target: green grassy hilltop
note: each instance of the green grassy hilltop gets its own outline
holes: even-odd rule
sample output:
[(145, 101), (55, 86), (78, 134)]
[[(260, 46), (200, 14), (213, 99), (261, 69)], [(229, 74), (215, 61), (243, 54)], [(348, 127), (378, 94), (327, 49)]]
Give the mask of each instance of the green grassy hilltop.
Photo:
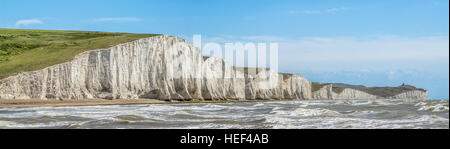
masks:
[(133, 41), (139, 39), (154, 36), (157, 34), (140, 34), (118, 33), (97, 32), (79, 31), (62, 31), (40, 30), (30, 30), (8, 29), (0, 29), (0, 79), (16, 74), (20, 72), (38, 70), (50, 66), (72, 60), (76, 55), (85, 51), (111, 47), (119, 44)]
[(355, 85), (340, 83), (322, 83), (312, 82), (312, 91), (314, 92), (320, 90), (323, 86), (327, 85), (332, 84), (332, 91), (339, 94), (340, 93), (345, 89), (348, 88), (357, 90), (381, 97), (388, 97), (395, 96), (395, 95), (409, 91), (417, 90), (424, 91), (425, 93), (426, 90), (421, 88), (417, 88), (413, 86), (409, 85), (403, 85), (396, 87), (368, 87), (361, 85)]

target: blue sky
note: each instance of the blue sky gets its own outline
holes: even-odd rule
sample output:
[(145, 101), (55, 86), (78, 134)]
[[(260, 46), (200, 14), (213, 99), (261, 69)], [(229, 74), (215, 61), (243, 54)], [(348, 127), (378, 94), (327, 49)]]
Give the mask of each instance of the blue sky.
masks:
[(312, 81), (352, 83), (370, 86), (397, 86), (403, 82), (427, 89), (431, 98), (449, 98), (449, 0), (441, 0), (318, 0), (314, 1), (308, 0), (277, 1), (269, 0), (251, 0), (247, 1), (219, 0), (212, 1), (200, 0), (155, 1), (149, 0), (38, 0), (0, 0), (0, 28), (46, 29), (59, 30), (84, 30), (141, 33), (159, 33), (178, 36), (189, 39), (195, 34), (201, 34), (206, 41), (224, 42), (237, 41), (280, 42), (280, 70), (285, 72), (300, 73)]

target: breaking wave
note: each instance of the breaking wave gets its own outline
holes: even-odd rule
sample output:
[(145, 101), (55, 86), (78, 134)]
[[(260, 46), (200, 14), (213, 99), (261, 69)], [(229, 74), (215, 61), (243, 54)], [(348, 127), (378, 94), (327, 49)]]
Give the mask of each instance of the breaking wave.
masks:
[(424, 102), (419, 102), (421, 103), (418, 103), (414, 106), (421, 107), (417, 110), (420, 111), (424, 111), (439, 112), (443, 112), (447, 111), (448, 113), (449, 109), (449, 104), (447, 103), (442, 103), (432, 104)]
[(246, 129), (256, 128), (258, 129), (273, 128), (277, 129), (298, 128), (338, 129), (343, 128), (351, 129), (360, 128), (376, 129), (381, 128), (394, 129), (398, 128), (405, 129), (449, 129), (448, 100), (395, 100), (387, 99), (385, 100), (341, 100), (281, 101), (259, 102), (221, 103), (196, 103), (174, 104), (144, 105), (87, 106), (81, 107), (45, 107), (0, 109), (0, 128), (66, 128), (70, 129), (101, 128), (130, 128), (134, 129), (149, 128), (160, 128), (164, 129), (181, 128), (198, 128), (227, 129), (231, 128)]

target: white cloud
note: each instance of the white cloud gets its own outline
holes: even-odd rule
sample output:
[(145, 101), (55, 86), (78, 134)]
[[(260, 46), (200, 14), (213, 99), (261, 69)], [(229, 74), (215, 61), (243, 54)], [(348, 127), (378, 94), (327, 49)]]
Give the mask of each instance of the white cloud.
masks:
[(362, 61), (418, 61), (441, 60), (449, 60), (449, 37), (447, 36), (404, 37), (392, 35), (385, 35), (361, 38), (359, 37), (310, 37), (296, 38), (298, 39), (277, 36), (263, 35), (259, 36), (223, 36), (213, 37), (203, 36), (202, 39), (204, 43), (209, 42), (216, 42), (220, 44), (223, 44), (227, 42), (239, 42), (244, 43), (248, 42), (263, 43), (275, 42), (279, 43), (280, 58), (301, 61), (306, 61), (315, 62), (319, 61), (327, 63), (331, 61), (349, 62)]
[(304, 38), (299, 40), (295, 40), (283, 42), (280, 42), (280, 50), (286, 50), (286, 56), (293, 55), (302, 55), (303, 60), (320, 61), (372, 61), (395, 60), (430, 60), (446, 58), (448, 59), (449, 55), (449, 46), (448, 37), (441, 36), (431, 37), (419, 37), (411, 38), (391, 36), (382, 36), (371, 39), (359, 39), (352, 37), (342, 37), (328, 38), (318, 37)]
[(99, 18), (94, 20), (94, 21), (99, 22), (134, 22), (141, 21), (141, 19), (134, 17), (113, 17), (111, 18)]
[(331, 8), (324, 10), (304, 10), (300, 11), (296, 10), (289, 11), (290, 14), (335, 14), (341, 11), (347, 10), (347, 8), (342, 7), (338, 7), (336, 8)]
[(436, 67), (441, 67), (439, 63), (448, 63), (449, 57), (449, 36), (423, 37), (415, 37), (413, 38), (393, 36), (391, 37), (379, 37), (368, 39), (363, 39), (351, 37), (318, 37), (304, 38), (296, 40), (292, 40), (279, 43), (279, 63), (281, 68), (295, 68), (305, 70), (329, 71), (338, 70), (347, 70), (351, 71), (363, 69), (373, 69), (381, 71), (392, 69), (421, 69), (423, 70)]
[(17, 27), (29, 25), (36, 24), (43, 24), (43, 22), (41, 20), (37, 19), (29, 19), (25, 20), (18, 20), (15, 25)]
[(449, 36), (443, 36), (413, 37), (407, 37), (388, 35), (362, 38), (358, 37), (320, 37), (290, 38), (275, 36), (268, 36), (223, 36), (214, 38), (208, 37), (203, 38), (204, 45), (207, 42), (217, 42), (222, 45), (225, 42), (239, 42), (244, 43), (248, 42), (263, 43), (275, 42), (279, 43), (279, 60), (280, 68), (288, 69), (328, 71), (339, 70), (347, 70), (351, 71), (360, 70), (381, 70), (381, 71), (394, 69), (395, 70), (402, 68), (419, 69), (427, 69), (433, 67), (442, 67), (433, 64), (448, 63), (449, 57)]

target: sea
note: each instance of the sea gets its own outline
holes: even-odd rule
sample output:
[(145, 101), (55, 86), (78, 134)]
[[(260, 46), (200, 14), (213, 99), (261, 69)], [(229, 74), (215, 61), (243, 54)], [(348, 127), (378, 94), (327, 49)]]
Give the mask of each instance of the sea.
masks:
[(0, 129), (26, 129), (30, 128), (45, 129), (179, 129), (282, 129), (449, 129), (449, 100), (420, 100), (378, 99), (376, 100), (301, 100), (279, 101), (251, 102), (213, 103), (192, 103), (170, 104), (91, 106), (57, 107), (7, 108), (0, 109)]

